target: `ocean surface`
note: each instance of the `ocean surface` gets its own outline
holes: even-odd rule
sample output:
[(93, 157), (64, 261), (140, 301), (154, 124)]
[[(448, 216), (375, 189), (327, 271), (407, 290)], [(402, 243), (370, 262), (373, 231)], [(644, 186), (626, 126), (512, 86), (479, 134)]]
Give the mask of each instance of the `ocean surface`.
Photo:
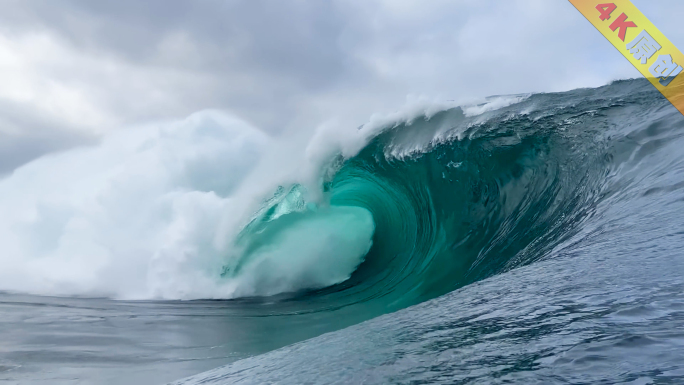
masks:
[(566, 92), (492, 97), (471, 105), (421, 105), (393, 115), (372, 118), (366, 125), (346, 131), (322, 130), (301, 150), (308, 162), (293, 163), (286, 177), (273, 177), (294, 155), (270, 149), (295, 148), (265, 137), (235, 119), (203, 112), (178, 124), (120, 133), (94, 148), (80, 149), (34, 161), (0, 180), (0, 241), (8, 246), (0, 264), (0, 381), (15, 383), (76, 384), (260, 384), (265, 383), (470, 384), (684, 384), (684, 117), (647, 82), (640, 79), (617, 81), (603, 87)]

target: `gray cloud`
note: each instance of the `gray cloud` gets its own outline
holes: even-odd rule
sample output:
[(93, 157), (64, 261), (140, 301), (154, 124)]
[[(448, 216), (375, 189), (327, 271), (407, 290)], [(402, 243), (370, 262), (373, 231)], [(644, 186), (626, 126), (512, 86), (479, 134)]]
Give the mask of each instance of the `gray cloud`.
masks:
[(61, 122), (53, 120), (34, 111), (27, 106), (9, 101), (1, 101), (0, 106), (0, 177), (17, 167), (43, 154), (56, 152), (74, 147), (95, 143), (98, 138), (73, 132), (67, 127), (61, 126)]
[[(397, 109), (409, 94), (446, 99), (459, 99), (497, 94), (562, 90), (582, 86), (596, 86), (616, 78), (639, 75), (566, 0), (417, 1), (361, 0), (306, 1), (244, 0), (187, 2), (178, 0), (122, 1), (113, 2), (78, 0), (6, 0), (0, 18), (0, 69), (7, 69), (0, 80), (13, 86), (0, 91), (0, 121), (11, 122), (0, 126), (0, 173), (40, 155), (84, 143), (116, 127), (158, 119), (177, 119), (204, 108), (230, 110), (271, 134), (310, 130), (327, 119), (337, 118), (344, 124), (359, 125), (375, 112)], [(684, 34), (673, 30), (684, 4), (676, 1), (645, 2), (634, 1), (676, 44), (683, 43)]]
[[(29, 9), (23, 2), (14, 4), (25, 12), (15, 12), (23, 16), (14, 26), (20, 28), (33, 28), (42, 27), (61, 35), (79, 48), (96, 52), (112, 52), (131, 62), (190, 70), (221, 72), (233, 70), (288, 73), (302, 84), (315, 87), (328, 83), (342, 75), (344, 53), (340, 51), (335, 43), (346, 23), (332, 2), (226, 1), (191, 2), (175, 0), (166, 1), (158, 0), (141, 2), (133, 0), (110, 2), (72, 1), (57, 2), (40, 0), (31, 2)], [(163, 50), (165, 39), (178, 34), (184, 34), (191, 49), (186, 52), (189, 56), (168, 57)]]

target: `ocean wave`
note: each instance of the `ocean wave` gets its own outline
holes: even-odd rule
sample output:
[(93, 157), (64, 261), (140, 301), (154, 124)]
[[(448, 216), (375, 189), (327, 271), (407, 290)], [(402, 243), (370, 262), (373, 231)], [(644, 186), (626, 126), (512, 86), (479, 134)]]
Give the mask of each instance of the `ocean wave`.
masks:
[(374, 116), (358, 129), (324, 124), (307, 143), (295, 143), (267, 135), (235, 117), (212, 111), (198, 113), (181, 122), (145, 126), (114, 132), (97, 145), (47, 156), (18, 169), (0, 182), (0, 239), (5, 247), (0, 259), (0, 290), (56, 295), (105, 296), (121, 299), (222, 299), (277, 295), (293, 304), (284, 313), (321, 311), (358, 305), (368, 307), (361, 319), (415, 304), (492, 275), (539, 260), (577, 231), (611, 189), (610, 176), (629, 149), (612, 150), (617, 112), (628, 108), (636, 99), (645, 92), (643, 81), (622, 81), (594, 90), (576, 90), (569, 93), (503, 96), (461, 106), (416, 99), (396, 113)]

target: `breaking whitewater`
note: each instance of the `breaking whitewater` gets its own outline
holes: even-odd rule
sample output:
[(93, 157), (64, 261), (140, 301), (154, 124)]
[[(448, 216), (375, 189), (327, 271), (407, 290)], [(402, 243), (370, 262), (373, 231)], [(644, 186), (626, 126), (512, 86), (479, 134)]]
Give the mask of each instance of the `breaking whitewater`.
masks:
[[(34, 343), (42, 331), (25, 325), (0, 353), (0, 379), (65, 382), (76, 377), (111, 383), (166, 382), (226, 363), (234, 363), (180, 383), (621, 383), (640, 384), (684, 382), (684, 163), (684, 118), (645, 80), (626, 80), (598, 88), (557, 93), (494, 97), (469, 106), (417, 103), (389, 116), (376, 116), (357, 129), (326, 125), (304, 142), (271, 137), (239, 119), (217, 112), (200, 112), (183, 121), (116, 131), (97, 145), (39, 158), (0, 180), (0, 286), (3, 311), (10, 315), (6, 330), (34, 317), (33, 305), (52, 310), (38, 318), (64, 332), (63, 339), (48, 346)], [(95, 350), (83, 335), (110, 336), (113, 329), (122, 340)], [(28, 353), (66, 351), (72, 355), (57, 364)], [(127, 329), (142, 335), (141, 351), (131, 351)], [(69, 318), (86, 317), (80, 330), (71, 329)]]

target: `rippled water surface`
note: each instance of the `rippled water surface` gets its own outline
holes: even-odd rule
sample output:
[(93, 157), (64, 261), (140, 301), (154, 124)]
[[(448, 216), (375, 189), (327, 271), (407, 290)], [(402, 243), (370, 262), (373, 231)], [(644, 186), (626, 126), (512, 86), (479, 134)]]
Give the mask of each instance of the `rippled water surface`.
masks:
[[(385, 127), (355, 157), (337, 159), (322, 184), (323, 204), (309, 200), (303, 185), (281, 186), (237, 237), (242, 254), (224, 264), (221, 278), (260, 288), (311, 286), (319, 287), (275, 295), (219, 301), (122, 302), (103, 299), (62, 299), (9, 294), (0, 295), (0, 379), (11, 382), (42, 381), (46, 383), (256, 383), (368, 383), (673, 384), (684, 383), (684, 163), (684, 117), (645, 81), (633, 79), (594, 89), (517, 97), (499, 110), (456, 108)], [(308, 253), (290, 252), (305, 244), (318, 251), (333, 245), (335, 261), (310, 269)]]
[[(682, 220), (673, 213), (656, 217), (636, 214), (633, 209), (643, 210), (650, 206), (649, 198), (640, 198), (643, 207), (615, 208), (612, 214), (622, 218), (621, 224), (591, 229), (583, 240), (543, 261), (473, 284), (434, 300), (342, 330), (208, 372), (178, 383), (383, 383), (564, 384), (679, 384), (684, 382), (684, 259), (681, 252)], [(676, 225), (658, 232), (660, 220)], [(670, 195), (671, 205), (684, 204)]]

